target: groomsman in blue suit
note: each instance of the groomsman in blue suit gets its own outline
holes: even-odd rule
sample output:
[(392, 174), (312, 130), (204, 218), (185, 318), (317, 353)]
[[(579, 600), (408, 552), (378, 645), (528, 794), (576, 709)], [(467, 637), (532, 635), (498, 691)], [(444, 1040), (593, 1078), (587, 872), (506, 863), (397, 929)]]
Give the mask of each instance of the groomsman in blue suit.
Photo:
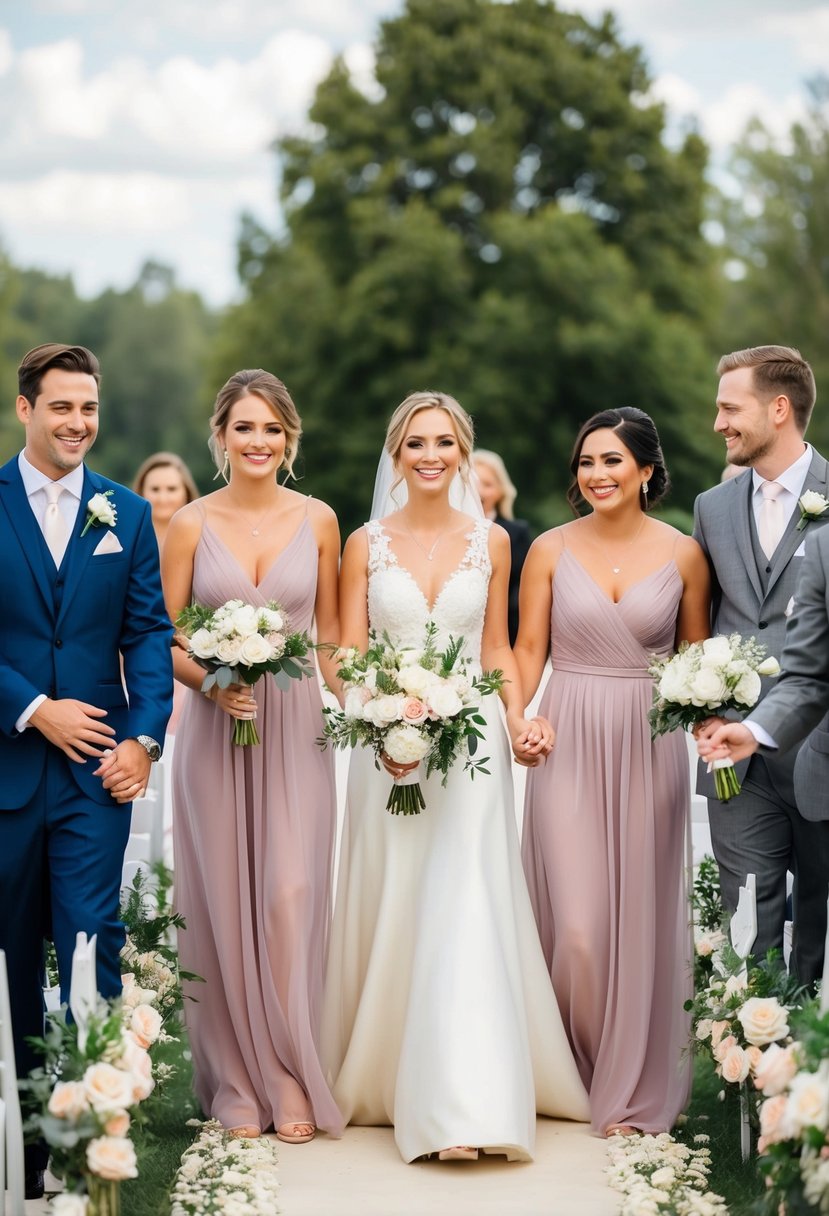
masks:
[[(148, 503), (122, 486), (93, 473), (82, 463), (99, 430), (98, 359), (84, 347), (48, 343), (28, 352), (20, 366), (16, 413), (25, 430), (25, 449), (0, 469), (0, 926), (0, 946), (6, 953), (10, 982), (12, 1018), (18, 1073), (24, 1076), (37, 1062), (25, 1039), (43, 1032), (42, 974), (44, 936), (49, 933), (55, 941), (64, 1000), (68, 995), (72, 951), (78, 930), (97, 935), (98, 988), (107, 997), (121, 992), (119, 954), (125, 938), (118, 911), (121, 871), (130, 825), (131, 801), (145, 790), (152, 762), (158, 758), (172, 704), (171, 626), (162, 599), (157, 548)], [(27, 1157), (27, 1198), (42, 1193), (42, 1157), (38, 1148)]]

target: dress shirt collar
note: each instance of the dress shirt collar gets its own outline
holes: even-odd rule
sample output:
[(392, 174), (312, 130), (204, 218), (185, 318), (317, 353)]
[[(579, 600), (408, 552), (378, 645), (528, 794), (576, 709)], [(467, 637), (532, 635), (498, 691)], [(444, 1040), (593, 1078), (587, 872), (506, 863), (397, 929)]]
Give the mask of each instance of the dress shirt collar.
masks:
[[(21, 451), (18, 458), (19, 469), (27, 497), (31, 498), (35, 493), (51, 483), (52, 479), (33, 466), (26, 458), (25, 453)], [(79, 502), (83, 492), (84, 468), (82, 464), (56, 482)]]
[[(813, 456), (813, 449), (807, 443), (804, 453), (792, 464), (774, 479), (781, 486), (796, 499), (800, 498)], [(755, 495), (760, 493), (762, 485), (766, 479), (762, 478), (753, 468), (753, 491)]]

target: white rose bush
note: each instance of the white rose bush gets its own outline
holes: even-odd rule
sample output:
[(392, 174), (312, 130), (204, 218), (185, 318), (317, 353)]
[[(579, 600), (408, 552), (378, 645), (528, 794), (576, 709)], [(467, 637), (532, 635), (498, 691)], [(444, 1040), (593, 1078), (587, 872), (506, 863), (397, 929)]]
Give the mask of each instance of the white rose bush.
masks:
[[(288, 691), (292, 681), (312, 677), (315, 667), (305, 658), (313, 647), (307, 633), (291, 632), (283, 609), (273, 600), (262, 606), (255, 606), (234, 598), (214, 609), (194, 602), (183, 610), (176, 619), (176, 641), (207, 672), (201, 690), (206, 693), (215, 685), (224, 689), (233, 684), (254, 684), (264, 675), (271, 674), (281, 691)], [(232, 741), (239, 746), (258, 745), (260, 740), (254, 720), (235, 719)]]
[[(655, 658), (648, 669), (655, 682), (653, 704), (649, 714), (652, 738), (674, 730), (691, 728), (713, 715), (720, 715), (728, 711), (746, 712), (757, 702), (761, 691), (761, 677), (775, 677), (781, 670), (775, 657), (766, 657), (766, 648), (751, 638), (745, 640), (738, 634), (716, 636), (693, 644), (683, 643), (673, 657)], [(740, 784), (730, 758), (713, 763), (716, 792), (720, 801), (727, 802), (739, 792)]]
[[(464, 770), (487, 774), (487, 757), (476, 757), (478, 742), (485, 737), (480, 729), (487, 724), (479, 711), (482, 697), (499, 691), (503, 683), (500, 671), (474, 674), (462, 654), (464, 638), (450, 638), (444, 650), (437, 649), (435, 625), (428, 625), (423, 648), (395, 648), (387, 636), (373, 637), (365, 654), (353, 649), (340, 656), (340, 673), (345, 693), (343, 709), (324, 708), (325, 722), (319, 745), (340, 748), (370, 746), (378, 760), (384, 754), (398, 764), (425, 764), (426, 775), (439, 771), (445, 784), (451, 767), (464, 755)], [(386, 809), (393, 814), (417, 815), (426, 805), (415, 769), (393, 783)]]

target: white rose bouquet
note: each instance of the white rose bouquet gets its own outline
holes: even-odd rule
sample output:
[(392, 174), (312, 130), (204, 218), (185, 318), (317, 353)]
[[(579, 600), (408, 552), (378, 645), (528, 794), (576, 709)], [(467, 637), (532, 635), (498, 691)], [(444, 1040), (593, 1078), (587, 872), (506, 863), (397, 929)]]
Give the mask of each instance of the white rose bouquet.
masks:
[[(178, 615), (176, 622), (178, 633), (176, 639), (193, 659), (208, 672), (202, 684), (202, 691), (207, 692), (215, 685), (223, 689), (234, 683), (255, 684), (264, 674), (272, 674), (279, 688), (285, 692), (293, 680), (312, 676), (315, 668), (305, 659), (312, 644), (306, 633), (290, 632), (285, 614), (274, 600), (259, 608), (235, 598), (215, 609), (192, 603)], [(260, 739), (254, 721), (237, 719), (234, 726), (233, 743), (242, 746), (260, 744)]]
[[(709, 717), (730, 710), (747, 711), (757, 702), (761, 689), (761, 676), (775, 677), (781, 671), (777, 659), (766, 656), (766, 648), (751, 638), (743, 640), (739, 634), (717, 636), (692, 644), (683, 644), (672, 658), (654, 658), (649, 670), (655, 681), (653, 705), (648, 715), (653, 738), (670, 731), (692, 727)], [(717, 797), (724, 803), (740, 792), (740, 786), (731, 759), (722, 759), (713, 763)]]
[[(383, 753), (399, 764), (425, 762), (427, 777), (436, 770), (442, 773), (445, 786), (449, 770), (465, 750), (465, 770), (487, 774), (487, 757), (474, 759), (485, 722), (478, 709), (483, 696), (498, 692), (503, 684), (501, 671), (471, 675), (467, 660), (461, 656), (464, 638), (450, 639), (444, 651), (437, 650), (435, 625), (428, 625), (423, 649), (396, 649), (387, 637), (373, 637), (364, 655), (354, 649), (345, 653), (340, 662), (340, 674), (346, 691), (344, 709), (323, 709), (326, 719), (319, 745), (343, 748), (360, 745), (372, 748), (378, 760)], [(394, 782), (386, 807), (393, 814), (418, 814), (426, 806), (415, 769)]]

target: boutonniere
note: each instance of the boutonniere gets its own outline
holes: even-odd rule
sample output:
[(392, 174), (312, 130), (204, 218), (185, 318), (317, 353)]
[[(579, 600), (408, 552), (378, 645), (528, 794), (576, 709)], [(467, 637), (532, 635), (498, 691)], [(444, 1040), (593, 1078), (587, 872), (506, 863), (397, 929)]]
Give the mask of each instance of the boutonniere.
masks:
[(803, 530), (809, 522), (823, 517), (829, 510), (829, 500), (821, 494), (815, 491), (807, 491), (799, 498), (800, 519), (797, 525), (797, 531)]
[(113, 490), (108, 490), (103, 493), (96, 493), (87, 504), (87, 517), (81, 534), (82, 538), (91, 526), (105, 525), (111, 527), (116, 526), (117, 514), (115, 505), (108, 500), (113, 494)]

